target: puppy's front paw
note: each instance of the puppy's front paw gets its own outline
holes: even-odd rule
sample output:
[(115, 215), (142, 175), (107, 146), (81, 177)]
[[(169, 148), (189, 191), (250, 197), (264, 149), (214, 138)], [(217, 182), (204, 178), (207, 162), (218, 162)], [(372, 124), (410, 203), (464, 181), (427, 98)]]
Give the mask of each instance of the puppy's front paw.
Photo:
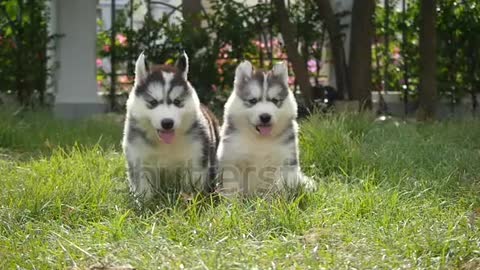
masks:
[(315, 181), (311, 178), (307, 176), (302, 173), (300, 177), (301, 181), (301, 183), (305, 191), (309, 192), (313, 192), (317, 190), (317, 185)]

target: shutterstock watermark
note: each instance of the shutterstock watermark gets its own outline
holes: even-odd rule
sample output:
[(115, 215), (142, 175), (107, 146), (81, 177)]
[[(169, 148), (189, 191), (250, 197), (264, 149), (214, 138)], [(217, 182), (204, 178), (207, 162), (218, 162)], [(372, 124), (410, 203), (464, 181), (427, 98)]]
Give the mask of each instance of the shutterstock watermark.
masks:
[(154, 189), (163, 192), (173, 191), (200, 192), (205, 190), (205, 185), (215, 185), (217, 191), (226, 194), (239, 193), (268, 192), (288, 188), (293, 188), (299, 183), (301, 175), (299, 167), (294, 165), (272, 166), (264, 166), (246, 165), (242, 166), (230, 165), (222, 165), (218, 167), (211, 167), (207, 168), (195, 165), (190, 162), (173, 166), (166, 166), (163, 164), (143, 164), (141, 167), (141, 177), (145, 178)]

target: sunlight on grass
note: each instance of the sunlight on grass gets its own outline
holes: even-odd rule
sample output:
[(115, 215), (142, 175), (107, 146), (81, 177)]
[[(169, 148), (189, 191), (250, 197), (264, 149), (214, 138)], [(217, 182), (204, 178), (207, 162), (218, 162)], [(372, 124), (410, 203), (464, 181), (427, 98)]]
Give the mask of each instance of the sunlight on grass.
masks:
[[(284, 198), (214, 199), (207, 197), (196, 197), (191, 201), (179, 200), (150, 209), (139, 209), (130, 197), (125, 176), (124, 159), (119, 149), (121, 126), (105, 119), (69, 123), (52, 120), (46, 115), (28, 115), (20, 119), (4, 117), (5, 121), (0, 124), (0, 230), (0, 269), (25, 268), (49, 269), (77, 267), (84, 268), (99, 263), (103, 265), (131, 265), (139, 269), (162, 268), (277, 268), (396, 268), (459, 268), (480, 256), (480, 235), (478, 218), (480, 206), (480, 125), (476, 121), (422, 125), (389, 122), (376, 123), (363, 116), (315, 116), (301, 124), (302, 167), (319, 182), (318, 192), (289, 199)], [(45, 140), (53, 144), (46, 147)]]

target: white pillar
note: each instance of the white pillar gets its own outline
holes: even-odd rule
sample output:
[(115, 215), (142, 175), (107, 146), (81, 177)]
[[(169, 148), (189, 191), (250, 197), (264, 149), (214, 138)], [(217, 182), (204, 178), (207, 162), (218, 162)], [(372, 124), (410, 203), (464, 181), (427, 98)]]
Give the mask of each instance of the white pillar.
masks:
[(57, 93), (55, 101), (55, 115), (62, 118), (77, 118), (104, 112), (106, 107), (97, 92), (96, 75), (96, 10), (97, 0), (61, 0), (57, 2), (57, 32), (63, 36), (58, 40), (57, 55), (59, 66), (57, 73)]

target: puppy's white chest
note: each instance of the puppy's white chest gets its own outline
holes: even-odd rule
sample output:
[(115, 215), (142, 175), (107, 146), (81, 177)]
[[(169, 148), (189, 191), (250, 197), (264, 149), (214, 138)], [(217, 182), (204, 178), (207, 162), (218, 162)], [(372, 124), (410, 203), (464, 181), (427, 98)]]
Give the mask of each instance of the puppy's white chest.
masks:
[(246, 140), (236, 149), (241, 149), (241, 158), (248, 164), (256, 166), (277, 165), (281, 165), (283, 161), (288, 155), (289, 150), (283, 145), (275, 141), (262, 140), (254, 141), (250, 141)]
[(161, 167), (183, 167), (188, 165), (192, 163), (196, 159), (197, 159), (201, 152), (200, 150), (201, 146), (191, 142), (184, 141), (180, 142), (176, 142), (175, 144), (169, 145), (160, 144), (156, 146), (145, 149), (143, 149), (143, 158), (144, 162)]

